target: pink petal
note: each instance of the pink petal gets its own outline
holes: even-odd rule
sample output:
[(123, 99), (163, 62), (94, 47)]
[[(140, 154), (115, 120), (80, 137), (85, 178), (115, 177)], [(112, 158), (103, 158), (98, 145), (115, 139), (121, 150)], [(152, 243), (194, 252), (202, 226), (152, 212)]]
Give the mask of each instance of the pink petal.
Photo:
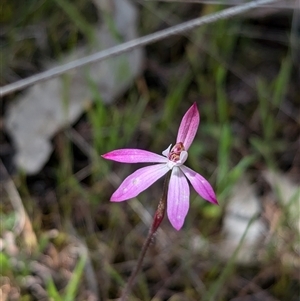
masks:
[(179, 167), (173, 167), (172, 174), (170, 179), (168, 191), (167, 210), (168, 217), (172, 225), (176, 230), (180, 230), (182, 227), (189, 208), (189, 195), (190, 195), (188, 182)]
[(194, 188), (197, 193), (204, 199), (214, 204), (218, 204), (215, 193), (212, 187), (206, 179), (191, 169), (183, 165), (180, 167), (182, 171), (188, 179)]
[(199, 112), (196, 104), (195, 102), (185, 114), (182, 119), (178, 132), (176, 143), (182, 142), (185, 148), (185, 150), (188, 150), (193, 141), (197, 131), (199, 125), (200, 119)]
[(166, 164), (158, 164), (150, 166), (144, 167), (139, 169), (130, 175), (123, 181), (119, 187), (114, 193), (111, 198), (111, 201), (116, 202), (127, 200), (136, 196), (150, 186), (169, 171), (169, 169)]
[(148, 162), (155, 163), (163, 163), (167, 162), (167, 158), (166, 158), (162, 156), (145, 150), (137, 149), (117, 149), (119, 150), (114, 150), (110, 152), (103, 155), (101, 156), (106, 159), (124, 163), (144, 163)]

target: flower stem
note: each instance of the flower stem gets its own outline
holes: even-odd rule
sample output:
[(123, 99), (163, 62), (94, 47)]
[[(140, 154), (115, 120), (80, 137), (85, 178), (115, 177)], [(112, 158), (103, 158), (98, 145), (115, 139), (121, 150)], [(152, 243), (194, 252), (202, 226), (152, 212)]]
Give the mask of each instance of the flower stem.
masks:
[(142, 265), (142, 263), (145, 257), (145, 255), (150, 245), (153, 240), (154, 236), (158, 229), (164, 217), (166, 206), (167, 195), (169, 179), (170, 179), (170, 174), (169, 172), (165, 179), (163, 189), (163, 193), (155, 213), (152, 224), (150, 228), (146, 239), (144, 243), (141, 251), (136, 265), (133, 270), (127, 283), (123, 291), (121, 296), (120, 301), (126, 301), (134, 284), (134, 282), (139, 271)]

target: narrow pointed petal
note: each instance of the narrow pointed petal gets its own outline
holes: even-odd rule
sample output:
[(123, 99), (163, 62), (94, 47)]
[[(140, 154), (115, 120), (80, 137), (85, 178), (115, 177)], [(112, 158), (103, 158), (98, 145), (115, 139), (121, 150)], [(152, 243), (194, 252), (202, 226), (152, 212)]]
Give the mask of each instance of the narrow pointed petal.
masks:
[(185, 114), (182, 119), (178, 132), (176, 143), (182, 142), (185, 148), (185, 150), (188, 150), (194, 139), (199, 125), (200, 119), (200, 117), (198, 109), (196, 104), (195, 102)]
[(110, 152), (103, 155), (101, 156), (106, 159), (124, 163), (163, 163), (167, 162), (167, 158), (166, 158), (162, 156), (145, 150), (137, 149), (117, 149), (119, 150), (114, 150)]
[(111, 202), (119, 202), (130, 199), (137, 196), (140, 193), (146, 189), (150, 186), (169, 171), (169, 169), (166, 164), (158, 164), (150, 166), (144, 167), (139, 169), (130, 175), (123, 181), (119, 187), (114, 193), (111, 198)]
[(180, 230), (182, 227), (189, 208), (189, 195), (190, 195), (188, 182), (179, 167), (174, 167), (170, 179), (168, 191), (167, 208), (167, 214), (170, 221), (172, 225), (176, 230)]
[(215, 193), (212, 187), (206, 179), (191, 169), (183, 165), (180, 168), (192, 185), (197, 193), (204, 199), (214, 204), (218, 204)]

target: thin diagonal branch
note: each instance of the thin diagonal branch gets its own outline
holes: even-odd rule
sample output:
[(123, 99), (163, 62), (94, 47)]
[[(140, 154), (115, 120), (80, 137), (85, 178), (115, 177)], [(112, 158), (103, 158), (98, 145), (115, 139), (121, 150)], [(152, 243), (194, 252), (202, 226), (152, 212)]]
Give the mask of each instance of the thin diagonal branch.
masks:
[[(141, 0), (144, 2), (172, 2), (170, 3), (176, 2), (184, 4), (189, 3), (209, 4), (216, 5), (225, 5), (232, 6), (241, 5), (242, 0)], [(288, 9), (294, 9), (295, 7), (295, 1), (285, 0), (280, 0), (279, 2), (274, 5), (266, 4), (267, 5), (263, 4), (259, 7), (277, 8)]]
[(274, 2), (279, 0), (255, 0), (240, 6), (232, 7), (216, 13), (194, 19), (169, 28), (132, 40), (98, 52), (96, 53), (51, 69), (13, 83), (6, 85), (0, 89), (0, 95), (3, 96), (18, 91), (42, 81), (50, 79), (77, 68), (93, 63), (102, 61), (108, 58), (116, 56), (136, 48), (150, 44), (171, 36), (178, 35), (203, 25), (213, 23), (219, 20), (229, 18), (246, 12), (254, 8)]

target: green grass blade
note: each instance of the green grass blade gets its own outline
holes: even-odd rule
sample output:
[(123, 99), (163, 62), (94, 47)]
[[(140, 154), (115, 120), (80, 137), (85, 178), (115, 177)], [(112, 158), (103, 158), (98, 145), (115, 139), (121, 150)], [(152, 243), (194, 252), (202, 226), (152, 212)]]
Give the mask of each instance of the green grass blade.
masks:
[(63, 0), (55, 0), (55, 1), (64, 11), (74, 23), (78, 28), (87, 38), (91, 44), (95, 41), (94, 37), (95, 37), (94, 29), (82, 16), (78, 9), (73, 5), (71, 1)]
[(205, 296), (204, 295), (203, 301), (211, 301), (218, 300), (217, 297), (218, 293), (229, 278), (233, 271), (235, 267), (235, 260), (244, 242), (246, 236), (250, 227), (252, 224), (257, 218), (257, 216), (253, 216), (251, 220), (250, 220), (244, 233), (237, 247), (220, 274), (218, 279), (212, 285)]
[(233, 139), (230, 127), (228, 124), (224, 124), (222, 128), (219, 142), (218, 159), (218, 166), (219, 164), (217, 180), (218, 189), (220, 189), (220, 184), (227, 176), (229, 169), (230, 157), (230, 153), (232, 146), (232, 141)]
[(80, 258), (73, 272), (72, 278), (71, 279), (66, 288), (65, 293), (64, 301), (71, 301), (75, 300), (75, 297), (79, 288), (79, 284), (81, 281), (83, 272), (87, 258), (85, 254), (83, 254)]
[(64, 300), (60, 295), (53, 281), (52, 277), (49, 277), (49, 278), (46, 284), (46, 290), (48, 294), (49, 299), (52, 300), (50, 299), (57, 301), (64, 301)]
[(288, 84), (291, 75), (292, 63), (289, 55), (288, 57), (284, 59), (281, 65), (280, 71), (275, 81), (274, 82), (274, 90), (273, 97), (272, 101), (276, 107), (279, 107), (281, 102), (282, 102), (283, 98), (287, 91), (289, 85)]
[(229, 119), (228, 112), (228, 101), (226, 96), (225, 87), (226, 74), (227, 72), (225, 68), (221, 67), (219, 67), (217, 73), (216, 79), (217, 89), (217, 100), (218, 116), (221, 123), (225, 123)]

